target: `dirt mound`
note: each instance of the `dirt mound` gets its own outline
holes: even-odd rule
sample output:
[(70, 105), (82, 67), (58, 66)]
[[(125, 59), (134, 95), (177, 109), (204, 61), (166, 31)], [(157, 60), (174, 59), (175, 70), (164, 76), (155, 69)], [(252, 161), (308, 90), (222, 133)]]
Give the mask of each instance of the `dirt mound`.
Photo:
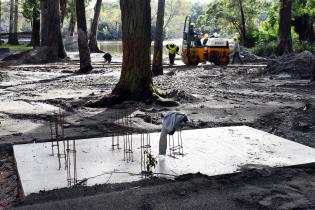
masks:
[(166, 94), (167, 98), (172, 98), (176, 101), (181, 102), (194, 102), (198, 101), (198, 98), (190, 94), (183, 90), (174, 90)]
[(48, 62), (48, 48), (46, 47), (41, 47), (33, 50), (20, 53), (12, 54), (4, 58), (2, 61), (5, 61), (6, 63), (13, 64), (39, 64)]
[(265, 62), (269, 61), (268, 60), (268, 59), (261, 57), (258, 56), (253, 53), (248, 49), (243, 47), (242, 47), (241, 48), (240, 54), (245, 57), (242, 58), (243, 62), (248, 63)]
[(304, 51), (298, 54), (290, 54), (282, 56), (275, 60), (269, 63), (268, 62), (267, 71), (268, 73), (277, 75), (282, 74), (286, 74), (295, 79), (310, 79), (312, 75), (312, 73), (315, 63), (315, 55), (308, 51)]

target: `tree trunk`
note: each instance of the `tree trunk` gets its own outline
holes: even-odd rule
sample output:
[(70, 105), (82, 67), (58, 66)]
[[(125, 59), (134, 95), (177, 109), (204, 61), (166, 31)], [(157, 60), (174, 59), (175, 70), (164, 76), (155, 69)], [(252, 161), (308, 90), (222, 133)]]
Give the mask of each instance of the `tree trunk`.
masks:
[(79, 72), (82, 73), (86, 73), (90, 72), (93, 68), (91, 64), (90, 51), (88, 45), (87, 30), (86, 19), (85, 8), (85, 4), (84, 0), (76, 0), (76, 7), (77, 21), (78, 41), (79, 52), (80, 62), (80, 68)]
[(18, 37), (18, 20), (19, 10), (18, 12), (19, 6), (19, 1), (17, 0), (15, 0), (15, 7), (14, 20), (14, 24), (13, 39), (13, 43), (17, 45), (19, 44)]
[(58, 36), (58, 57), (62, 59), (66, 58), (67, 56), (65, 48), (63, 41), (62, 31), (61, 30), (61, 25), (59, 25)]
[(292, 46), (291, 29), (291, 16), (292, 0), (280, 0), (281, 4), (279, 14), (280, 14), (279, 19), (279, 26), (278, 39), (278, 43), (276, 51), (277, 55), (281, 55), (291, 53), (293, 52)]
[(241, 15), (241, 44), (245, 46), (247, 46), (246, 29), (246, 25), (244, 12), (243, 7), (242, 0), (239, 0), (240, 11)]
[(64, 20), (66, 12), (67, 4), (67, 0), (60, 0), (60, 13), (61, 25), (61, 29), (63, 26)]
[(42, 21), (42, 46), (47, 46), (48, 48), (48, 57), (49, 61), (56, 61), (60, 58), (62, 59), (66, 57), (66, 53), (64, 47), (61, 34), (60, 13), (60, 4), (59, 0), (46, 0), (43, 2), (42, 9), (42, 14), (43, 12)]
[[(1, 7), (2, 9), (2, 4), (1, 0), (0, 1), (0, 30), (1, 28), (1, 21), (2, 11)], [(2, 43), (1, 34), (0, 37), (0, 46)]]
[(120, 4), (122, 21), (123, 45), (123, 64), (120, 79), (113, 91), (111, 95), (117, 95), (125, 99), (143, 100), (154, 97), (155, 89), (152, 80), (152, 72), (150, 68), (150, 46), (151, 40), (150, 36), (151, 26), (151, 15), (150, 0), (120, 0)]
[(75, 27), (76, 23), (76, 19), (75, 12), (71, 12), (69, 27), (68, 31), (69, 35), (69, 36), (73, 36), (74, 34)]
[(97, 31), (99, 19), (101, 9), (102, 1), (103, 0), (97, 0), (97, 1), (94, 8), (94, 16), (93, 21), (91, 25), (89, 44), (90, 51), (93, 52), (103, 52), (99, 50), (97, 42)]
[(305, 14), (299, 17), (295, 17), (294, 24), (295, 31), (299, 36), (299, 40), (301, 41), (305, 41), (314, 42), (315, 37), (314, 32), (313, 26), (314, 22), (313, 23), (313, 18), (308, 15), (309, 14)]
[(152, 69), (153, 75), (157, 76), (158, 75), (163, 75), (163, 67), (162, 63), (163, 51), (163, 30), (164, 22), (165, 4), (165, 0), (159, 0), (158, 3), (157, 19), (156, 24), (155, 40), (154, 47), (154, 51)]
[(41, 36), (41, 46), (43, 46), (45, 45), (43, 44), (48, 42), (45, 40), (48, 35), (47, 32), (47, 28), (48, 24), (47, 23), (47, 2), (45, 1), (41, 1), (40, 5), (41, 9), (40, 8), (41, 19), (40, 34), (41, 32), (40, 38)]
[(11, 0), (10, 3), (10, 9), (9, 24), (9, 31), (8, 44), (13, 44), (14, 40), (13, 34), (14, 26), (14, 0)]
[(37, 11), (38, 9), (37, 8), (33, 8), (32, 26), (32, 45), (33, 47), (37, 47), (40, 46), (40, 20), (37, 15), (38, 11)]

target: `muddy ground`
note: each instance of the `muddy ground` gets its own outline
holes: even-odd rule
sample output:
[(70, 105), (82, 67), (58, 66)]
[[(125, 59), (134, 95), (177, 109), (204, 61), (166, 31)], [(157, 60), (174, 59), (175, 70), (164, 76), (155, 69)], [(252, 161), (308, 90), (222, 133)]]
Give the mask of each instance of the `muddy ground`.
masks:
[[(180, 103), (178, 107), (162, 107), (158, 105), (128, 101), (110, 108), (89, 108), (84, 106), (88, 101), (95, 100), (104, 95), (109, 93), (119, 79), (121, 69), (119, 64), (115, 64), (104, 67), (102, 63), (95, 61), (93, 71), (87, 75), (78, 75), (73, 73), (79, 68), (76, 61), (69, 62), (44, 65), (34, 65), (4, 66), (0, 68), (0, 119), (1, 123), (0, 144), (6, 144), (49, 141), (50, 137), (49, 121), (53, 112), (60, 111), (66, 113), (65, 124), (65, 134), (67, 138), (82, 138), (108, 136), (114, 128), (109, 119), (114, 113), (119, 112), (131, 115), (134, 132), (142, 130), (159, 131), (161, 127), (161, 115), (174, 110), (186, 113), (190, 121), (186, 129), (204, 128), (221, 126), (248, 125), (303, 144), (315, 148), (315, 102), (314, 85), (309, 85), (307, 80), (292, 80), (286, 73), (275, 76), (266, 74), (265, 63), (246, 64), (242, 66), (234, 65), (223, 67), (208, 65), (193, 67), (178, 66), (165, 68), (165, 74), (153, 79), (159, 90)], [(124, 188), (120, 191), (111, 194), (93, 193), (83, 193), (73, 197), (89, 195), (88, 203), (107, 196), (111, 199), (117, 200), (121, 193), (134, 190), (137, 196), (133, 197), (129, 195), (128, 200), (135, 199), (135, 208), (150, 209), (157, 209), (166, 208), (158, 204), (164, 197), (165, 189), (170, 196), (166, 204), (167, 209), (174, 209), (172, 202), (185, 202), (187, 209), (207, 209), (212, 204), (218, 205), (221, 201), (228, 202), (227, 206), (218, 209), (315, 209), (314, 196), (315, 190), (314, 169), (308, 167), (301, 169), (278, 169), (274, 172), (255, 176), (256, 172), (245, 172), (246, 175), (241, 175), (233, 182), (234, 177), (213, 179), (204, 177), (196, 177), (183, 181), (194, 186), (176, 194), (176, 185), (181, 185), (176, 182), (172, 183), (173, 188), (166, 189), (164, 185), (165, 180), (155, 180), (154, 183), (162, 182), (155, 187), (150, 184), (144, 186), (140, 189)], [(24, 204), (34, 204), (41, 195), (34, 195)], [(141, 194), (148, 189), (152, 193), (140, 202)], [(63, 199), (70, 198), (65, 188)], [(56, 200), (58, 196), (54, 196), (46, 201)], [(208, 189), (213, 183), (216, 183), (213, 190)], [(85, 191), (93, 191), (94, 187), (85, 189)], [(257, 178), (247, 179), (248, 174)], [(215, 194), (220, 192), (217, 202)], [(153, 199), (152, 195), (157, 195), (159, 199)], [(282, 176), (290, 178), (282, 180)], [(228, 199), (232, 199), (233, 203), (229, 203)], [(1, 201), (8, 198), (0, 197)]]

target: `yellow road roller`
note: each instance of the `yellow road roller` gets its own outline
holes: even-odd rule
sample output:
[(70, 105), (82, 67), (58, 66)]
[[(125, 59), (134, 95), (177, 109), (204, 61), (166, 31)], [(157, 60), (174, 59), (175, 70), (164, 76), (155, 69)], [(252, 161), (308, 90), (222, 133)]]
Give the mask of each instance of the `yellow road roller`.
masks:
[(216, 65), (227, 65), (229, 62), (229, 55), (230, 51), (229, 47), (229, 43), (227, 39), (214, 37), (210, 37), (205, 45), (202, 45), (200, 39), (194, 30), (194, 26), (191, 21), (191, 17), (187, 16), (185, 19), (184, 31), (183, 32), (182, 55), (182, 61), (187, 65), (197, 65), (200, 63), (205, 63), (206, 61), (214, 63)]

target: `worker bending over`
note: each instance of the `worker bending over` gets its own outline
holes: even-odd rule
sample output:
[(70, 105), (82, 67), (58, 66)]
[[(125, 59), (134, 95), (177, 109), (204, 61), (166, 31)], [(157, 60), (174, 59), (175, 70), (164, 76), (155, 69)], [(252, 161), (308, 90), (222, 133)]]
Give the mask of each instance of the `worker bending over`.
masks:
[(166, 47), (169, 51), (169, 57), (170, 65), (174, 65), (174, 63), (175, 57), (179, 50), (179, 47), (172, 43), (168, 44), (167, 43)]

